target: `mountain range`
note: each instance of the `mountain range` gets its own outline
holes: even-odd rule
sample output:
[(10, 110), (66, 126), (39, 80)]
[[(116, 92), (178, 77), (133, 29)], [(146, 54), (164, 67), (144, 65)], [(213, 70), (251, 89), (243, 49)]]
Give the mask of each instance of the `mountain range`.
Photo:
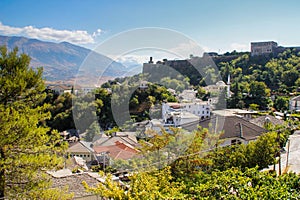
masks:
[(57, 43), (41, 41), (36, 39), (32, 39), (24, 37), (10, 36), (0, 36), (0, 46), (6, 45), (9, 50), (11, 50), (16, 47), (18, 47), (20, 53), (25, 53), (31, 57), (31, 61), (30, 66), (34, 68), (39, 67), (43, 67), (44, 71), (44, 78), (48, 81), (64, 81), (73, 80), (76, 78), (82, 64), (88, 59), (86, 59), (88, 56), (89, 73), (93, 75), (93, 70), (96, 70), (98, 75), (100, 74), (106, 77), (119, 77), (130, 72), (133, 68), (126, 67), (120, 63), (114, 61), (106, 56), (100, 54), (93, 51), (89, 49), (85, 48), (66, 42)]

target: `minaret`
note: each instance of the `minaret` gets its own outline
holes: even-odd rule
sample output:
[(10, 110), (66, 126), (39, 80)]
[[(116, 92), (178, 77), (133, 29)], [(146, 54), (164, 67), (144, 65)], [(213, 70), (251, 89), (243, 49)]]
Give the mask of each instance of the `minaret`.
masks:
[(231, 85), (230, 80), (230, 74), (228, 74), (227, 87), (227, 97), (230, 98), (231, 97), (230, 90), (230, 83)]

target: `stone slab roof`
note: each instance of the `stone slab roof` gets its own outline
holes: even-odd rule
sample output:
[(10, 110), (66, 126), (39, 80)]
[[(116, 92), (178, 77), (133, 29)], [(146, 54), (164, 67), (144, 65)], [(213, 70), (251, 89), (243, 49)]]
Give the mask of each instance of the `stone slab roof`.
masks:
[(220, 139), (233, 138), (238, 137), (248, 141), (250, 140), (254, 140), (255, 139), (266, 131), (265, 129), (242, 118), (237, 116), (218, 116), (218, 115), (208, 120), (202, 121), (199, 124), (201, 127), (209, 129), (211, 133), (219, 133), (222, 131), (225, 133), (221, 135)]
[(256, 118), (254, 118), (250, 120), (248, 120), (252, 123), (257, 125), (261, 127), (264, 127), (264, 124), (267, 122), (269, 122), (273, 124), (274, 125), (280, 125), (284, 124), (284, 121), (273, 116), (269, 115), (264, 115), (266, 116), (260, 116)]

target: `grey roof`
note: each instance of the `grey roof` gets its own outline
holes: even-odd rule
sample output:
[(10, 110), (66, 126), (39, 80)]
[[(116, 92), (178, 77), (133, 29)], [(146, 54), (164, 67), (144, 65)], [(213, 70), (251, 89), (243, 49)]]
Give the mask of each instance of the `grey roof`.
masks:
[(93, 147), (93, 143), (92, 142), (80, 141), (80, 143), (86, 147), (90, 152), (94, 152)]
[(291, 98), (292, 101), (300, 101), (300, 96), (296, 96), (296, 97)]
[(198, 124), (204, 128), (209, 128), (210, 132), (213, 133), (220, 133), (221, 131), (225, 132), (220, 136), (221, 139), (238, 137), (248, 141), (251, 140), (255, 139), (267, 130), (250, 122), (240, 117), (236, 116), (219, 116), (217, 115), (212, 118), (208, 120), (202, 121)]
[(76, 152), (89, 153), (94, 152), (94, 151), (91, 145), (92, 145), (92, 143), (83, 141), (79, 141), (81, 142), (78, 142), (72, 146), (68, 148), (70, 149), (67, 150), (67, 152)]
[(278, 119), (275, 117), (271, 115), (267, 115), (263, 116), (260, 116), (256, 118), (254, 118), (250, 120), (248, 120), (252, 123), (257, 125), (261, 127), (264, 127), (265, 123), (268, 121), (272, 123), (274, 125), (281, 125), (285, 122), (282, 120)]
[(122, 143), (128, 144), (135, 147), (136, 145), (137, 147), (138, 143), (135, 134), (137, 133), (133, 132), (117, 132), (115, 136), (106, 137), (102, 137), (94, 142), (94, 146), (107, 146), (116, 145), (114, 144), (118, 141), (124, 142)]
[(63, 188), (66, 186), (68, 187), (69, 193), (73, 193), (74, 195), (74, 197), (82, 197), (87, 195), (91, 195), (93, 193), (87, 192), (82, 183), (84, 180), (89, 186), (93, 187), (97, 187), (96, 186), (101, 183), (100, 181), (95, 178), (91, 176), (87, 173), (83, 173), (81, 174), (74, 174), (62, 177), (53, 177), (52, 175), (52, 187), (55, 188)]

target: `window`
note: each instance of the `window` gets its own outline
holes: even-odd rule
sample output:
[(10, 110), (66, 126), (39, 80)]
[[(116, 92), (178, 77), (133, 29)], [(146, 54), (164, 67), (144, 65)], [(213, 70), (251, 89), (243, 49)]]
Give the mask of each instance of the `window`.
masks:
[(240, 144), (241, 144), (241, 141), (237, 139), (233, 139), (232, 141), (231, 139), (231, 145)]

